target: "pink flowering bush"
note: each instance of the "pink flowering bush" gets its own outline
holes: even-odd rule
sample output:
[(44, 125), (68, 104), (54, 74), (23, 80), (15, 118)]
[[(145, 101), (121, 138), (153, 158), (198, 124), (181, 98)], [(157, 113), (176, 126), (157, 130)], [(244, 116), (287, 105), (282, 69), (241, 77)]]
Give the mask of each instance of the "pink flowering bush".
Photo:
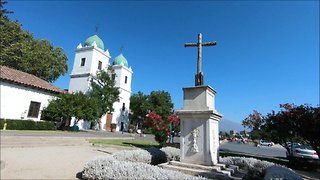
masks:
[(155, 136), (155, 140), (161, 144), (162, 145), (164, 145), (168, 139), (169, 135), (170, 137), (170, 133), (169, 129), (170, 125), (171, 124), (176, 127), (179, 126), (180, 122), (180, 118), (178, 116), (174, 115), (169, 116), (167, 119), (163, 119), (162, 116), (161, 116), (154, 112), (152, 112), (148, 114), (146, 119), (144, 121), (144, 125), (149, 128), (150, 128), (152, 132)]

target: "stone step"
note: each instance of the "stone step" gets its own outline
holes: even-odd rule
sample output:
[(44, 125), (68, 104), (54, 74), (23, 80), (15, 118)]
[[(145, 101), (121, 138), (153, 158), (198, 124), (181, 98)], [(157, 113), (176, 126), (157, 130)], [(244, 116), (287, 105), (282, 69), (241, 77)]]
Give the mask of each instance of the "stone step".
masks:
[(227, 169), (225, 165), (220, 164), (217, 166), (209, 166), (194, 164), (185, 163), (176, 161), (170, 161), (170, 162), (157, 165), (159, 166), (166, 169), (178, 171), (195, 176), (200, 176), (212, 179), (217, 179), (228, 180), (230, 179), (235, 180), (239, 180), (243, 178), (236, 177), (231, 175), (235, 172), (235, 168), (237, 167), (228, 168)]
[(238, 171), (239, 171), (239, 167), (234, 165), (231, 165), (227, 167), (225, 164), (219, 164), (219, 163), (213, 166), (208, 166), (195, 164), (185, 163), (178, 161), (170, 161), (169, 164), (176, 166), (178, 166), (190, 168), (195, 168), (210, 171), (221, 172), (228, 175), (229, 176), (231, 176)]
[(165, 169), (177, 171), (182, 172), (186, 174), (192, 175), (195, 176), (200, 176), (212, 179), (216, 179), (227, 180), (228, 178), (229, 177), (221, 172), (211, 172), (207, 170), (195, 169), (194, 167), (193, 169), (191, 168), (176, 166), (168, 164), (160, 164), (162, 165), (157, 165)]
[(222, 168), (221, 169), (221, 170), (225, 170), (231, 172), (231, 174), (234, 174), (237, 170), (238, 172), (238, 167), (236, 166), (232, 166), (230, 167), (229, 165), (228, 167)]
[(220, 166), (208, 166), (195, 164), (185, 163), (178, 161), (170, 161), (169, 164), (171, 165), (190, 168), (195, 168), (205, 170), (211, 171), (210, 170), (214, 171), (218, 171), (222, 169), (221, 168)]

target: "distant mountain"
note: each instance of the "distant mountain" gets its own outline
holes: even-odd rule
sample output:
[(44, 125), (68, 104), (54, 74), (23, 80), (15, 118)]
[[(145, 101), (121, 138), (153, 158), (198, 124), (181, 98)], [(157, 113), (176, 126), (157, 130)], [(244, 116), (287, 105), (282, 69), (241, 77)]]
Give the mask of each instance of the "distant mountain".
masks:
[(231, 129), (232, 130), (235, 130), (239, 132), (244, 130), (244, 128), (241, 124), (240, 122), (236, 122), (223, 118), (223, 119), (219, 121), (219, 131), (225, 131), (229, 133)]

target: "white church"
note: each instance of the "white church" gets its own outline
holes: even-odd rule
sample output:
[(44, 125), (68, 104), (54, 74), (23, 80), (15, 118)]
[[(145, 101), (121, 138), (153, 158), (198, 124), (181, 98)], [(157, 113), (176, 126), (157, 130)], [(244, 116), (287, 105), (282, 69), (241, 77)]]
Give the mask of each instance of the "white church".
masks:
[[(95, 75), (98, 71), (103, 70), (107, 71), (109, 65), (111, 65), (114, 70), (115, 76), (113, 74), (112, 78), (114, 78), (117, 87), (119, 87), (120, 94), (119, 95), (119, 101), (115, 102), (113, 105), (114, 112), (105, 115), (101, 117), (100, 124), (100, 130), (110, 130), (111, 125), (112, 123), (117, 125), (116, 131), (127, 131), (129, 123), (129, 110), (131, 91), (131, 83), (133, 71), (130, 66), (129, 68), (128, 62), (122, 53), (114, 58), (112, 63), (110, 62), (111, 56), (107, 48), (106, 50), (103, 42), (96, 34), (86, 39), (86, 40), (83, 46), (80, 42), (75, 51), (75, 56), (74, 61), (69, 87), (69, 93), (80, 91), (85, 93), (89, 90), (90, 86), (90, 76)], [(90, 128), (90, 124), (86, 121), (79, 121), (78, 123), (79, 129), (86, 129)], [(73, 122), (70, 123), (73, 125)]]

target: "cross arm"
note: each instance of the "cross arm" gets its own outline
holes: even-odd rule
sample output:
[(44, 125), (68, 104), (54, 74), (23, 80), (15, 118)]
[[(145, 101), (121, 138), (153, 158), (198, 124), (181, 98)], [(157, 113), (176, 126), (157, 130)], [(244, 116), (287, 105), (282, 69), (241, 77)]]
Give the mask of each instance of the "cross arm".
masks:
[(199, 45), (196, 43), (188, 43), (184, 44), (184, 47), (197, 47)]
[(205, 43), (202, 43), (202, 46), (214, 46), (218, 43), (214, 42), (209, 42)]
[[(185, 42), (184, 47), (197, 47), (198, 45), (198, 43), (186, 43)], [(214, 42), (205, 42), (207, 43), (203, 43), (200, 45), (205, 46), (214, 46), (218, 43)]]

